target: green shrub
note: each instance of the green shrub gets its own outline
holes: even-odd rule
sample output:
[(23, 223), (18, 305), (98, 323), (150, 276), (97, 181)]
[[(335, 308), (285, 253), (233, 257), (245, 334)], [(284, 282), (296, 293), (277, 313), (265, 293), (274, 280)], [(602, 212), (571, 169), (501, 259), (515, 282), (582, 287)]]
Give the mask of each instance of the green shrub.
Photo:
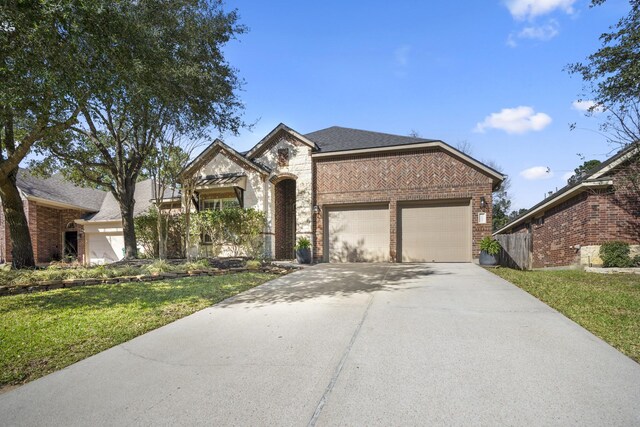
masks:
[(633, 267), (640, 267), (640, 255), (637, 255), (633, 257), (632, 261)]
[(603, 267), (616, 267), (625, 268), (633, 266), (633, 262), (630, 257), (630, 249), (628, 243), (617, 241), (603, 243), (600, 247), (600, 257), (603, 262)]
[(172, 267), (167, 261), (163, 260), (157, 260), (147, 266), (146, 265), (146, 269), (149, 273), (153, 274), (157, 274), (171, 271)]
[(501, 248), (500, 243), (491, 236), (485, 236), (480, 242), (480, 249), (490, 255), (495, 255), (499, 253)]
[(311, 241), (306, 237), (300, 237), (297, 242), (297, 245), (295, 246), (295, 250), (305, 249), (309, 249), (311, 246)]
[(256, 260), (248, 260), (245, 265), (247, 269), (252, 270), (257, 270), (261, 268), (262, 264), (260, 261)]
[(191, 217), (190, 233), (193, 239), (198, 239), (205, 234), (212, 244), (206, 250), (207, 256), (217, 256), (223, 247), (230, 249), (233, 256), (247, 256), (251, 258), (259, 258), (263, 252), (263, 235), (265, 220), (264, 213), (254, 209), (226, 208), (221, 210), (205, 210), (195, 213)]

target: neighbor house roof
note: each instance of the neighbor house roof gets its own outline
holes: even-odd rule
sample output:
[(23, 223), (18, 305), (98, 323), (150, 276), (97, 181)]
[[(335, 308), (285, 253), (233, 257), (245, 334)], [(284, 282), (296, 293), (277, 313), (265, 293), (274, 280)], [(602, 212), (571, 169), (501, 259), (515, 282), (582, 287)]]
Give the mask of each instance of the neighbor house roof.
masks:
[(16, 184), (18, 188), (27, 199), (38, 199), (42, 201), (58, 204), (93, 212), (97, 212), (100, 208), (107, 194), (105, 191), (95, 189), (79, 187), (66, 180), (58, 174), (52, 176), (48, 178), (42, 178), (34, 176), (25, 169), (20, 169), (17, 175), (17, 180)]
[[(138, 216), (147, 212), (154, 204), (153, 199), (155, 188), (151, 179), (147, 179), (136, 184), (135, 191), (135, 195), (134, 216)], [(84, 220), (91, 222), (121, 221), (122, 218), (119, 204), (111, 192), (106, 195), (99, 210), (96, 214), (87, 216)], [(165, 192), (165, 197), (169, 198), (172, 196), (167, 192)]]
[(352, 150), (368, 148), (373, 148), (388, 147), (437, 141), (437, 140), (398, 135), (334, 126), (328, 128), (309, 133), (304, 136), (318, 145), (320, 152), (328, 152)]
[(638, 154), (640, 149), (635, 145), (631, 145), (621, 150), (598, 166), (590, 170), (575, 182), (567, 185), (544, 199), (522, 214), (517, 217), (501, 228), (493, 233), (494, 235), (503, 233), (532, 219), (543, 214), (547, 210), (589, 189), (611, 186), (614, 182), (608, 177), (608, 173), (622, 164), (633, 156)]

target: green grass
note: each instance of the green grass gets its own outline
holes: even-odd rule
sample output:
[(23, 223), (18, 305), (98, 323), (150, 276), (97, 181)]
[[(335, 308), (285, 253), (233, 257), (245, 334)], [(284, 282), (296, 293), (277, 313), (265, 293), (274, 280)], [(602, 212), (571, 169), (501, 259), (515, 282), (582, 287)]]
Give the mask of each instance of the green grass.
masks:
[(0, 387), (30, 381), (166, 324), (272, 279), (274, 275), (261, 273), (240, 273), (213, 277), (198, 277), (154, 282), (88, 286), (29, 294), (0, 297)]
[(500, 268), (491, 271), (528, 292), (593, 333), (636, 361), (640, 363), (640, 275), (630, 274), (602, 274), (579, 271), (522, 271)]

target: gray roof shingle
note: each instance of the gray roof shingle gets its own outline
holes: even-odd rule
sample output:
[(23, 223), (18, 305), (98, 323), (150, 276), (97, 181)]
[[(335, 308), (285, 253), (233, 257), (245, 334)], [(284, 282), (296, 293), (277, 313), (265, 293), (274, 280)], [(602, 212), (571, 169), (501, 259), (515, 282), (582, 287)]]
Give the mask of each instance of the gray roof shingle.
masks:
[[(134, 217), (146, 213), (153, 204), (152, 200), (154, 192), (154, 187), (151, 179), (147, 179), (136, 184), (135, 193)], [(120, 206), (111, 192), (106, 195), (98, 213), (86, 219), (89, 221), (117, 221), (121, 220)], [(165, 198), (170, 198), (171, 196), (169, 192), (170, 190), (165, 191)]]
[(309, 133), (304, 136), (317, 144), (321, 152), (328, 152), (343, 151), (370, 148), (377, 148), (439, 141), (437, 140), (411, 137), (356, 129), (334, 126), (328, 128)]
[(17, 175), (17, 187), (28, 197), (35, 197), (69, 205), (85, 209), (85, 210), (95, 212), (99, 210), (107, 194), (105, 191), (88, 188), (79, 187), (66, 180), (61, 176), (56, 174), (48, 178), (41, 178), (31, 175), (27, 169), (20, 169)]

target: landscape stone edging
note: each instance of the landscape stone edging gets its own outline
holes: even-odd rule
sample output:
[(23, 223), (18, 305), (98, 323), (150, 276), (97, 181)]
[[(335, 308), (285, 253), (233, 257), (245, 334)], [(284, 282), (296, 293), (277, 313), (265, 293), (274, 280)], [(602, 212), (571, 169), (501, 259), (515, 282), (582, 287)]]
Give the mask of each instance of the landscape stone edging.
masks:
[(625, 268), (609, 267), (605, 268), (601, 267), (585, 267), (584, 270), (591, 273), (608, 274), (622, 273), (629, 274), (640, 274), (640, 268)]
[(291, 271), (291, 268), (284, 268), (277, 266), (270, 266), (252, 270), (245, 267), (224, 269), (192, 270), (181, 272), (171, 272), (146, 275), (126, 276), (106, 278), (101, 279), (95, 278), (74, 278), (43, 281), (35, 284), (6, 286), (0, 287), (0, 297), (5, 296), (39, 292), (57, 289), (107, 284), (115, 284), (135, 282), (139, 283), (163, 280), (170, 280), (188, 277), (217, 276), (252, 271), (278, 274), (282, 275)]

